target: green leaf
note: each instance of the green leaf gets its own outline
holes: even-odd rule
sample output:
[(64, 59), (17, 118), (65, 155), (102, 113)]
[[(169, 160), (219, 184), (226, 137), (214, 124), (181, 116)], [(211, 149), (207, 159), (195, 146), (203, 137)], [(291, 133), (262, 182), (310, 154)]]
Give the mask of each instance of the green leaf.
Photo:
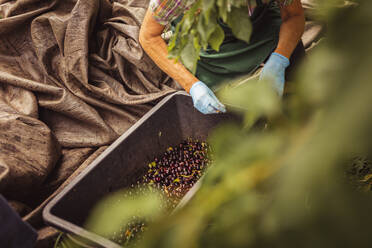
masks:
[(212, 39), (211, 36), (219, 26), (217, 22), (217, 14), (215, 11), (211, 11), (210, 14), (210, 18), (211, 18), (209, 22), (207, 22), (206, 17), (205, 19), (204, 15), (200, 16), (199, 20), (197, 24), (197, 30), (201, 38), (200, 42), (202, 47), (205, 49), (207, 48), (209, 40)]
[(192, 16), (190, 15), (184, 15), (183, 19), (184, 19), (183, 23), (182, 24), (182, 32), (183, 34), (189, 32), (192, 26), (193, 26), (194, 20)]
[(173, 58), (177, 61), (180, 59), (191, 72), (195, 72), (201, 48), (206, 49), (210, 45), (214, 50), (218, 51), (225, 37), (224, 32), (218, 23), (218, 19), (223, 19), (221, 20), (231, 27), (234, 34), (237, 38), (248, 42), (252, 31), (252, 28), (245, 4), (245, 0), (197, 0), (190, 9), (185, 12), (181, 22), (178, 23), (174, 34), (168, 45), (169, 58)]
[(108, 237), (112, 235), (116, 231), (117, 231), (131, 220), (135, 216), (146, 219), (155, 218), (161, 214), (163, 210), (161, 208), (161, 202), (162, 202), (160, 193), (146, 190), (145, 188), (140, 191), (132, 193), (137, 196), (133, 198), (128, 197), (127, 192), (129, 192), (125, 190), (112, 194), (97, 204), (93, 210), (85, 226), (89, 230), (103, 236)]
[(222, 18), (222, 19), (225, 23), (227, 20), (228, 11), (226, 5), (227, 5), (227, 1), (225, 0), (217, 0), (218, 9), (219, 17)]
[(193, 38), (190, 38), (187, 42), (186, 46), (184, 48), (181, 53), (180, 57), (182, 62), (185, 67), (193, 73), (195, 73), (196, 69), (196, 64), (199, 57), (200, 48), (198, 51), (194, 46)]
[(178, 38), (179, 40), (179, 35), (181, 27), (181, 23), (178, 25), (177, 26), (175, 32), (170, 41), (168, 45), (168, 52), (175, 52), (173, 51), (178, 49), (177, 44), (179, 43)]
[(243, 8), (239, 8), (233, 7), (232, 8), (231, 12), (228, 13), (227, 23), (232, 30), (232, 31), (235, 36), (235, 37), (248, 43), (249, 42), (252, 31), (252, 26), (247, 10)]
[(214, 8), (215, 4), (215, 0), (204, 0), (202, 3), (203, 12), (202, 15), (205, 19), (206, 20), (206, 24), (208, 24), (210, 19), (211, 13)]
[(239, 86), (234, 88), (228, 87), (223, 88), (222, 90), (218, 92), (218, 96), (222, 103), (226, 104), (226, 106), (231, 108), (239, 112), (245, 112), (249, 117), (251, 121), (254, 121), (250, 118), (266, 115), (267, 116), (273, 116), (279, 114), (281, 110), (281, 103), (279, 98), (275, 92), (270, 84), (265, 82), (250, 80)]
[(210, 45), (214, 50), (219, 51), (219, 49), (221, 45), (224, 40), (225, 36), (223, 29), (218, 25), (210, 37), (208, 41)]

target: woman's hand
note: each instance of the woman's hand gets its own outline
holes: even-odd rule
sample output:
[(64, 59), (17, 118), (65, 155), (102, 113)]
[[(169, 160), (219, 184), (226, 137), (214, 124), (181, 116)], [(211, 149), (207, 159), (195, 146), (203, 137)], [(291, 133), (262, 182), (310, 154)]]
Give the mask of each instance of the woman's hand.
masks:
[(190, 93), (192, 97), (194, 105), (194, 107), (204, 114), (212, 114), (222, 112), (226, 112), (225, 106), (221, 103), (219, 101), (212, 91), (211, 91), (203, 82), (199, 81), (195, 83), (191, 86)]
[(289, 59), (284, 56), (275, 52), (271, 54), (271, 55), (267, 62), (266, 62), (264, 67), (262, 71), (261, 70), (260, 80), (264, 80), (270, 82), (279, 95), (280, 96), (284, 95), (283, 94), (285, 81), (285, 70), (289, 65), (290, 64)]

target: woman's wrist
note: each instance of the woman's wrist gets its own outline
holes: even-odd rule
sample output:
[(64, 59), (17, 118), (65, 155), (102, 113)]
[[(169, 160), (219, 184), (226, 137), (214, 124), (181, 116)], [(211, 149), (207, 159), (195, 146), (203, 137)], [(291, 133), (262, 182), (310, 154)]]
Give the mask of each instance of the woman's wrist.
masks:
[(194, 84), (200, 81), (201, 80), (196, 79), (198, 78), (193, 78), (193, 79), (187, 82), (186, 81), (184, 85), (181, 84), (187, 93), (190, 93), (190, 90)]
[(283, 49), (279, 47), (278, 47), (274, 50), (274, 54), (275, 53), (279, 54), (287, 58), (287, 59), (291, 59), (290, 58), (292, 51), (289, 51), (289, 49)]

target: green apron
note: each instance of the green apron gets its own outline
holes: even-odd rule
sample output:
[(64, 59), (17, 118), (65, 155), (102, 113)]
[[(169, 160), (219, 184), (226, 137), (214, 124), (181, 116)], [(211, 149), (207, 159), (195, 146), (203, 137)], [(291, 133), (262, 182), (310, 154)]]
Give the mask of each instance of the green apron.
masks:
[(243, 41), (236, 39), (233, 35), (231, 29), (221, 22), (220, 24), (225, 33), (225, 39), (220, 48), (219, 52), (209, 48), (201, 52), (200, 59), (197, 64), (196, 77), (212, 88), (215, 88), (225, 81), (230, 81), (235, 78), (252, 73), (259, 67), (277, 46), (281, 21), (280, 10), (276, 3), (272, 1), (268, 4), (263, 4), (261, 0), (257, 0), (257, 6), (251, 18), (253, 29), (252, 35), (249, 44)]

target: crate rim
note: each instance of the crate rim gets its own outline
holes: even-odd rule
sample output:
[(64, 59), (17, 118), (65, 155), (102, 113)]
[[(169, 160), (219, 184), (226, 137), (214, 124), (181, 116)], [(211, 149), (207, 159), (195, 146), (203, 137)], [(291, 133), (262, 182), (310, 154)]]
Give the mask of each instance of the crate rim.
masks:
[(70, 222), (64, 220), (51, 213), (51, 209), (81, 180), (87, 174), (92, 170), (119, 144), (132, 133), (134, 132), (134, 130), (166, 103), (175, 96), (182, 95), (190, 97), (190, 95), (184, 91), (177, 91), (167, 96), (163, 99), (151, 109), (133, 125), (110, 145), (106, 150), (95, 159), (75, 178), (59, 193), (53, 198), (50, 201), (45, 207), (42, 212), (43, 221), (47, 224), (56, 227), (60, 229), (88, 239), (95, 240), (99, 241), (99, 245), (105, 247), (122, 248), (122, 247), (111, 241), (99, 235), (89, 231), (74, 224)]

